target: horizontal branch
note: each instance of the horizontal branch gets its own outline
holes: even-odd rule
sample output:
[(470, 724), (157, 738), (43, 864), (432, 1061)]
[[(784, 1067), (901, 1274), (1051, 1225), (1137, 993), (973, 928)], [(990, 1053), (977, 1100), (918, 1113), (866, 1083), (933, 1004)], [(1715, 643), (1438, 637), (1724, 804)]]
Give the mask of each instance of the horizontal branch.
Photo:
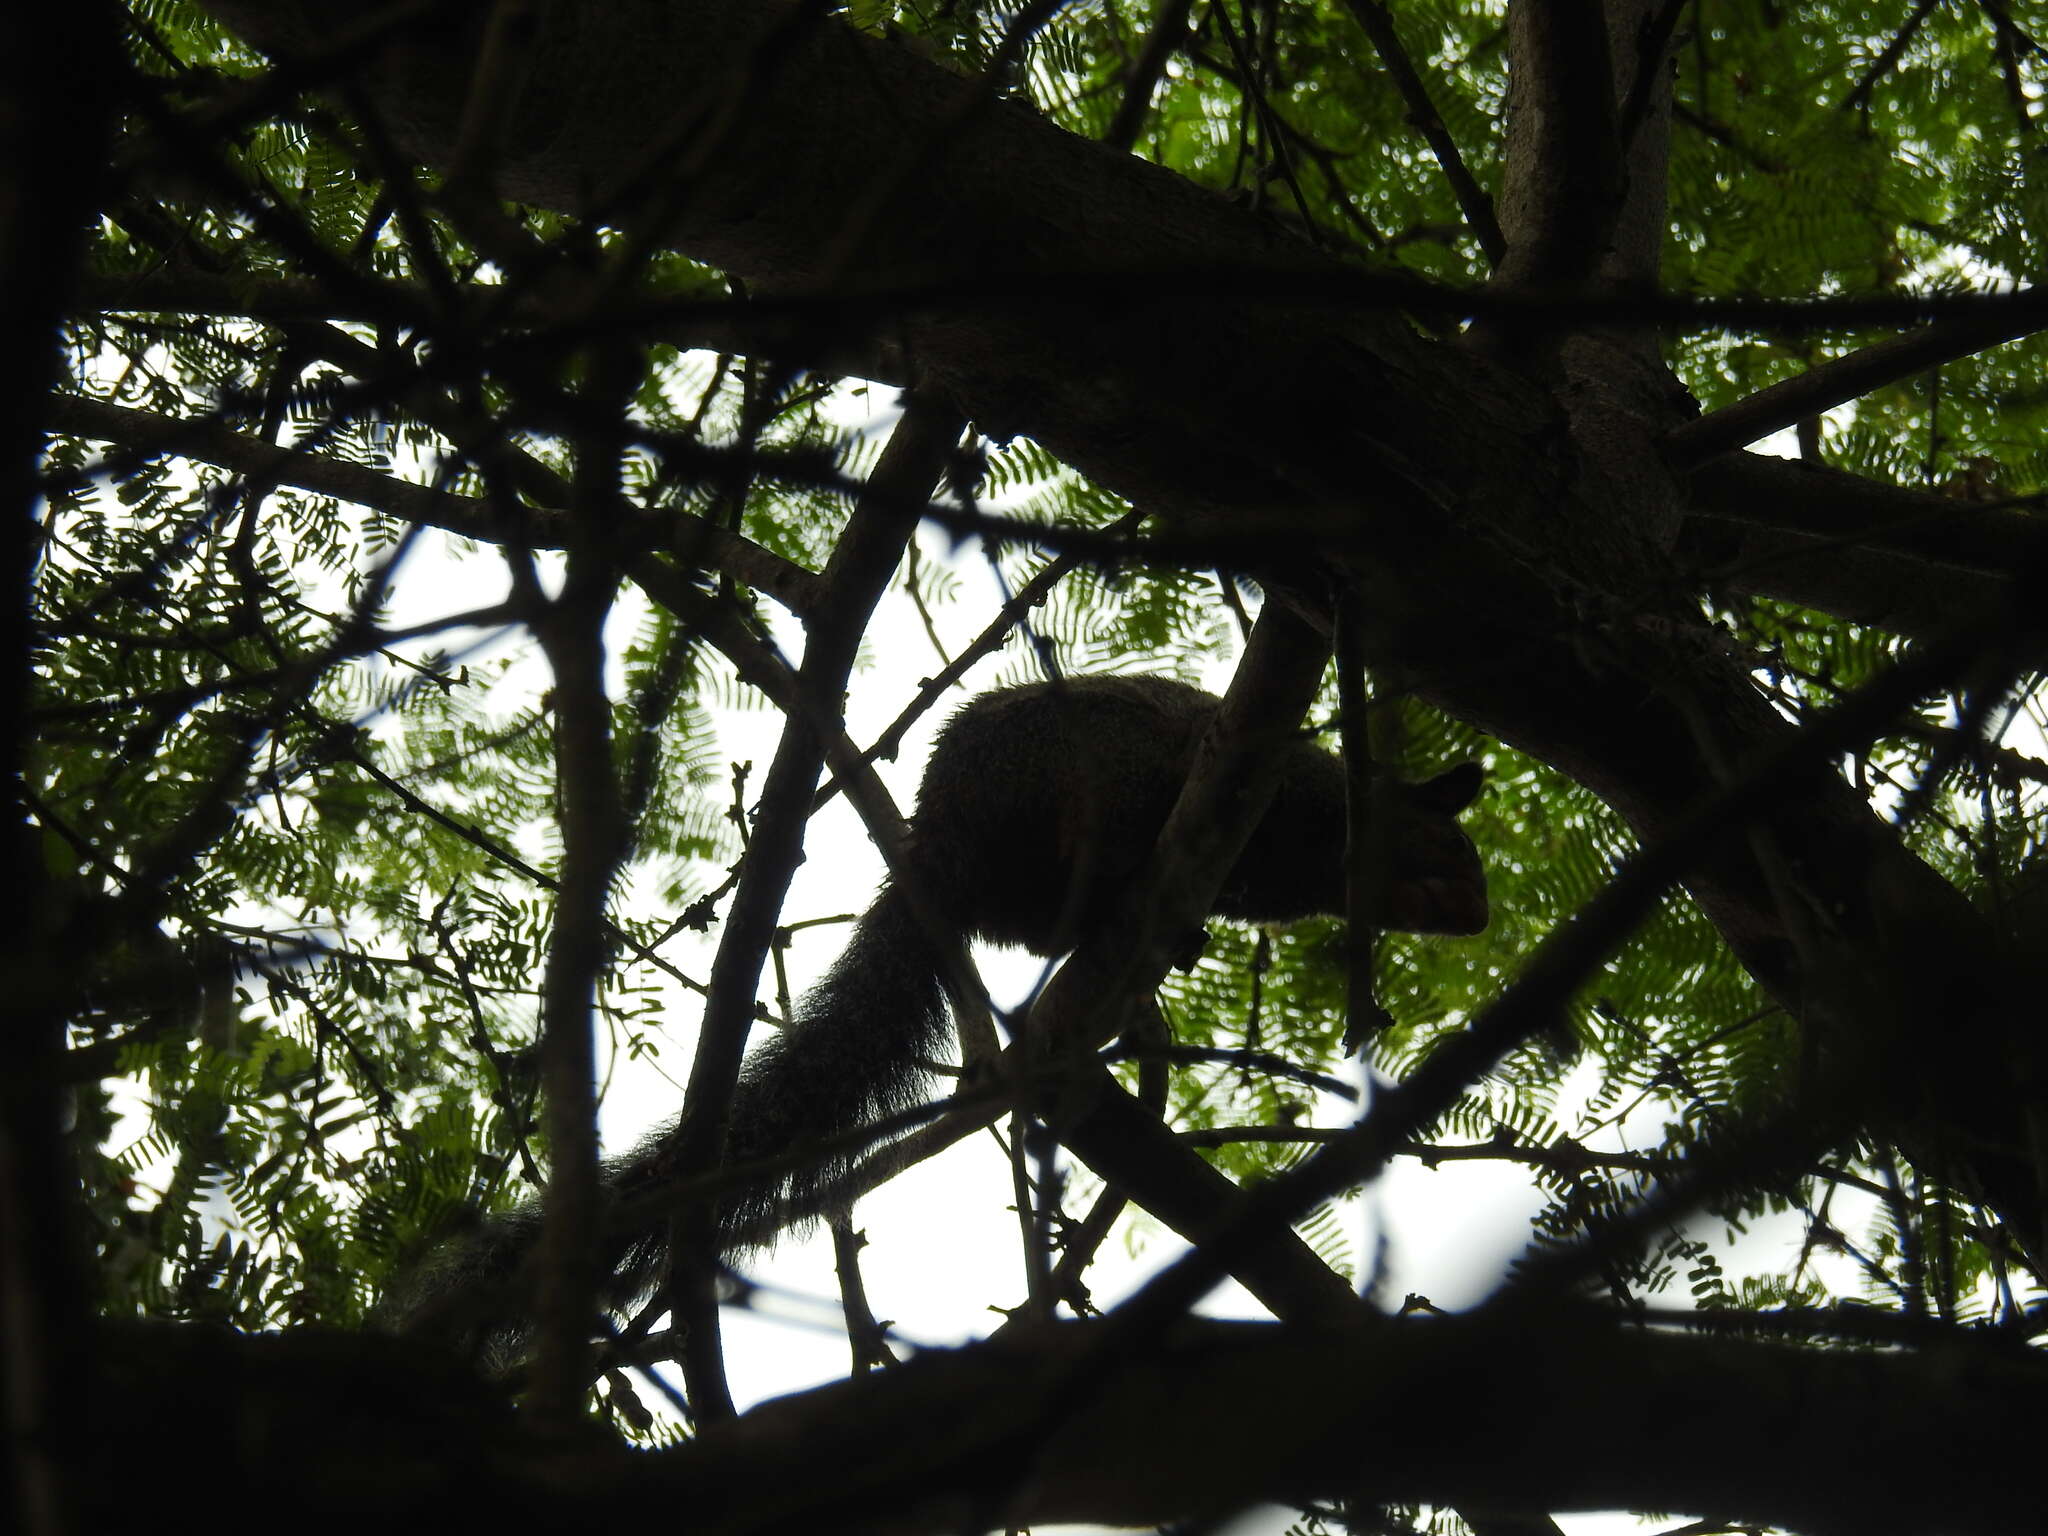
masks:
[(572, 323), (577, 336), (627, 335), (642, 343), (665, 343), (681, 349), (770, 359), (789, 366), (891, 383), (906, 383), (904, 368), (882, 337), (868, 337), (837, 324), (826, 324), (806, 306), (788, 307), (717, 298), (685, 298), (626, 289), (595, 313), (577, 313), (571, 322), (523, 289), (480, 285), (459, 292), (456, 312), (447, 313), (415, 284), (364, 275), (345, 292), (313, 279), (205, 272), (174, 267), (141, 273), (97, 276), (81, 284), (77, 308), (89, 314), (129, 313), (218, 316), (281, 325), (353, 321), (435, 338), (452, 332), (472, 338), (481, 325), (516, 328), (509, 340), (525, 341), (535, 332)]
[(2001, 577), (2048, 565), (2048, 517), (2006, 508), (1977, 506), (1930, 491), (1901, 488), (1844, 472), (1766, 455), (1741, 453), (1706, 464), (1688, 477), (1689, 509), (1693, 514), (1912, 557), (1918, 560)]
[[(1674, 1156), (1661, 1157), (1636, 1153), (1601, 1153), (1566, 1138), (1546, 1146), (1497, 1138), (1486, 1142), (1463, 1144), (1408, 1142), (1392, 1149), (1392, 1155), (1416, 1159), (1430, 1170), (1449, 1162), (1505, 1161), (1559, 1174), (1598, 1170), (1660, 1176), (1681, 1168), (1682, 1160)], [(1190, 1147), (1218, 1147), (1242, 1143), (1317, 1145), (1342, 1140), (1349, 1128), (1287, 1125), (1242, 1125), (1195, 1129), (1178, 1133), (1178, 1139)]]
[[(514, 543), (527, 548), (561, 548), (567, 533), (560, 515), (521, 506), (507, 510), (496, 498), (462, 495), (419, 484), (334, 457), (282, 446), (208, 420), (183, 420), (74, 395), (51, 394), (44, 408), (44, 422), (51, 431), (111, 443), (146, 456), (165, 454), (193, 459), (238, 473), (358, 504), (407, 522), (490, 543)], [(818, 577), (743, 537), (689, 513), (667, 508), (655, 514), (631, 507), (631, 516), (644, 524), (644, 543), (655, 548), (686, 547), (707, 566), (723, 570), (800, 614), (814, 603)]]
[[(2041, 289), (1952, 293), (1891, 293), (1800, 298), (1568, 292), (1549, 287), (1483, 289), (1402, 272), (1345, 268), (1308, 272), (1291, 265), (1184, 260), (1137, 269), (978, 273), (956, 280), (876, 284), (856, 294), (762, 293), (740, 300), (719, 296), (626, 293), (602, 311), (576, 317), (576, 335), (587, 340), (622, 334), (692, 349), (765, 357), (888, 383), (909, 383), (912, 370), (890, 332), (899, 321), (967, 308), (1028, 309), (1050, 303), (1200, 300), (1368, 312), (1404, 310), (1444, 320), (1507, 318), (1564, 326), (1639, 327), (1680, 332), (1767, 327), (1781, 335), (1887, 325), (1923, 327), (1828, 364), (1751, 397), (1676, 430), (1668, 441), (1684, 465), (1766, 435), (1773, 425), (1751, 433), (1741, 414), (1782, 412), (1782, 406), (1752, 407), (1749, 402), (1798, 385), (1815, 399), (1846, 388), (1848, 392), (1776, 422), (1779, 427), (1873, 389), (1884, 380), (1848, 387), (1873, 369), (1899, 377), (2048, 327), (2048, 292)], [(303, 279), (247, 280), (199, 272), (96, 279), (85, 287), (82, 307), (95, 312), (130, 311), (238, 316), (268, 322), (386, 318), (378, 305)], [(386, 284), (373, 289), (416, 329), (448, 324), (411, 291)], [(508, 296), (506, 318), (553, 319)]]
[[(1061, 1522), (1147, 1526), (1222, 1516), (1257, 1503), (1349, 1498), (1516, 1510), (1664, 1509), (1784, 1526), (1820, 1535), (1937, 1528), (1958, 1536), (2014, 1536), (2039, 1529), (2038, 1491), (2022, 1469), (2048, 1440), (2048, 1369), (2026, 1355), (1959, 1333), (1928, 1347), (1871, 1351), (1680, 1335), (1561, 1306), (1322, 1326), (1192, 1322), (1117, 1362), (1082, 1399), (1067, 1391), (1077, 1368), (1097, 1355), (1103, 1325), (1079, 1323), (1006, 1330), (995, 1339), (770, 1402), (666, 1452), (508, 1444), (522, 1429), (490, 1396), (409, 1345), (308, 1333), (256, 1338), (188, 1327), (114, 1328), (83, 1455), (118, 1447), (121, 1474), (82, 1481), (90, 1526), (135, 1516), (140, 1493), (202, 1461), (253, 1501), (290, 1500), (305, 1531), (341, 1533), (388, 1521), (399, 1498), (412, 1522), (436, 1513), (536, 1533), (662, 1522), (688, 1508), (694, 1536), (768, 1536), (822, 1530), (902, 1536)], [(263, 1435), (220, 1437), (220, 1423), (262, 1423)], [(1912, 1455), (1871, 1456), (1873, 1446), (1912, 1448)], [(1218, 1402), (1257, 1406), (1255, 1412), (1217, 1413)]]
[[(1986, 1477), (1959, 1487), (1954, 1467), (2021, 1465), (2048, 1426), (2048, 1371), (1991, 1350), (1961, 1369), (1949, 1356), (1859, 1354), (1646, 1333), (1558, 1311), (1322, 1328), (1249, 1324), (1194, 1324), (1118, 1366), (1089, 1401), (1072, 1405), (1026, 1467), (1005, 1454), (1042, 1416), (1095, 1344), (1090, 1325), (1033, 1330), (954, 1353), (926, 1355), (905, 1370), (775, 1402), (649, 1467), (635, 1493), (712, 1518), (699, 1529), (733, 1533), (797, 1529), (928, 1531), (1066, 1521), (1142, 1525), (1223, 1515), (1257, 1502), (1339, 1498), (1547, 1510), (1646, 1508), (1739, 1513), (1817, 1533), (1934, 1524), (1954, 1532), (2031, 1530), (2038, 1513), (2022, 1479)], [(776, 1480), (768, 1468), (801, 1444), (810, 1476)], [(1916, 1453), (1871, 1464), (1869, 1446), (1903, 1444)], [(1257, 1413), (1217, 1415), (1216, 1403), (1258, 1404)], [(1819, 1470), (1854, 1465), (1855, 1477)]]
[[(2021, 513), (1952, 501), (1929, 492), (1904, 490), (1801, 462), (1735, 453), (1693, 471), (1680, 556), (1715, 591), (1785, 601), (1912, 639), (1927, 640), (1946, 634), (1965, 616), (1992, 611), (2011, 602), (2014, 581), (2038, 567), (2045, 520)], [(2048, 644), (2033, 635), (2014, 636), (2015, 654), (2034, 667), (2048, 669)]]

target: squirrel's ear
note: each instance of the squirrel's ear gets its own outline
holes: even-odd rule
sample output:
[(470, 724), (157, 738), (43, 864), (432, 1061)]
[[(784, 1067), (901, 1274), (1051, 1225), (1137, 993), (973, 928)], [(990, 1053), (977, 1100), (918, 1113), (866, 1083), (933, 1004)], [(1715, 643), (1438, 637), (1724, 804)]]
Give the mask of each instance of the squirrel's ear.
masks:
[(1470, 805), (1477, 796), (1484, 783), (1485, 771), (1479, 763), (1467, 762), (1455, 766), (1432, 778), (1407, 785), (1408, 796), (1418, 805), (1445, 814), (1456, 814)]

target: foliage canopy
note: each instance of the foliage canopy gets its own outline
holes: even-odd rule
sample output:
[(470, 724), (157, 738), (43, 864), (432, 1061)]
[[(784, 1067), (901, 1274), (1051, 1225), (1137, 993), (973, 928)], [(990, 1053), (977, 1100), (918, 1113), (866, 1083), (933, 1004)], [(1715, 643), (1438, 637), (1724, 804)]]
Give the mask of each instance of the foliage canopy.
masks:
[[(2022, 1438), (2048, 1404), (2035, 1364), (2048, 1238), (2040, 1034), (2044, 423), (2042, 107), (2048, 16), (2033, 5), (1678, 3), (1431, 0), (891, 0), (343, 7), (132, 2), (61, 25), (16, 90), (63, 145), (15, 176), (14, 307), (62, 356), (11, 394), (21, 591), (9, 642), (25, 926), (15, 941), (17, 1198), (74, 1240), (39, 1250), (30, 1216), (6, 1229), (56, 1337), (77, 1291), (102, 1319), (358, 1329), (388, 1279), (466, 1212), (512, 1208), (557, 1170), (562, 1234), (593, 1230), (592, 1038), (625, 1063), (653, 1055), (715, 1117), (751, 1018), (786, 1015), (784, 897), (818, 784), (843, 786), (885, 843), (891, 818), (856, 766), (898, 745), (843, 735), (847, 684), (929, 723), (972, 687), (1101, 670), (1237, 675), (1244, 699), (1309, 702), (1312, 725), (1403, 776), (1481, 757), (1490, 787), (1465, 823), (1488, 861), (1495, 924), (1471, 941), (1217, 926), (1198, 966), (1150, 976), (1175, 1035), (1164, 1112), (1178, 1139), (1273, 1207), (1153, 1203), (1114, 1137), (1082, 1178), (1011, 1108), (1026, 1263), (996, 1306), (1071, 1318), (1082, 1267), (1126, 1195), (1198, 1240), (1188, 1274), (1236, 1272), (1290, 1327), (1334, 1318), (1284, 1253), (1285, 1223), (1382, 1311), (1400, 1303), (1333, 1200), (1393, 1159), (1523, 1166), (1543, 1193), (1527, 1259), (1472, 1324), (1509, 1382), (1525, 1337), (1572, 1338), (1592, 1363), (1572, 1409), (1686, 1426), (1688, 1469), (1626, 1428), (1579, 1480), (1466, 1403), (1390, 1467), (1268, 1442), (1251, 1402), (1218, 1400), (1245, 1481), (1210, 1488), (1136, 1429), (1125, 1489), (908, 1466), (783, 1509), (746, 1481), (738, 1433), (661, 1453), (734, 1468), (732, 1530), (900, 1517), (901, 1528), (1204, 1515), (1262, 1496), (1355, 1522), (1463, 1518), (1482, 1531), (1542, 1531), (1552, 1511), (1617, 1504), (1822, 1530), (1900, 1509), (2005, 1530), (1907, 1405), (1948, 1350), (2012, 1371), (1980, 1409)], [(1844, 1403), (1896, 1427), (1921, 1481), (1872, 1505), (1786, 1480), (1641, 1385), (1687, 1309), (1737, 1316), (1684, 1369), (1723, 1416), (1845, 1355)], [(678, 1295), (677, 1328), (609, 1352), (548, 1322), (527, 1405), (541, 1424), (593, 1409), (630, 1439), (664, 1441), (626, 1367), (679, 1356), (700, 1418), (718, 1418), (715, 1309)], [(1346, 1021), (1372, 998), (1384, 1094), (1349, 1133), (1311, 1084), (1345, 1072)], [(933, 635), (982, 637), (906, 663), (867, 632), (882, 586)], [(764, 702), (789, 718), (771, 767), (736, 778), (729, 732)], [(1157, 1291), (1111, 1314), (1138, 1355), (1162, 1338)], [(1427, 1381), (1440, 1357), (1410, 1319), (1386, 1348)], [(1823, 1466), (1867, 1421), (1790, 1428)], [(859, 1374), (805, 1432), (870, 1416)], [(569, 1319), (589, 1318), (592, 1278), (563, 1262)], [(1058, 983), (1031, 1017), (1073, 1039)], [(1447, 1453), (1464, 1436), (1488, 1443), (1487, 1477)]]

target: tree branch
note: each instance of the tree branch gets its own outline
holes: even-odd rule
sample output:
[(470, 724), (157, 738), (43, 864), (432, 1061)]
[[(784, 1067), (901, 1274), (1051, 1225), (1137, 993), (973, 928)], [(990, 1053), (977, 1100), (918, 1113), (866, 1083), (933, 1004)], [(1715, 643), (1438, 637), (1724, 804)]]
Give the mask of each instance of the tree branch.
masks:
[(1128, 152), (1135, 143), (1150, 107), (1152, 95), (1172, 56), (1186, 41), (1192, 0), (1161, 0), (1157, 15), (1136, 60), (1131, 65), (1115, 115), (1102, 140), (1106, 145)]
[[(1085, 1400), (1062, 1407), (1051, 1435), (1021, 1453), (1107, 1325), (1074, 1323), (1018, 1330), (960, 1350), (929, 1350), (900, 1366), (776, 1400), (667, 1451), (534, 1447), (502, 1406), (409, 1345), (307, 1333), (268, 1337), (114, 1324), (80, 1437), (82, 1453), (110, 1463), (108, 1476), (80, 1479), (94, 1529), (133, 1518), (135, 1494), (207, 1459), (254, 1500), (291, 1502), (308, 1536), (391, 1523), (394, 1485), (419, 1522), (464, 1518), (538, 1534), (661, 1522), (688, 1508), (694, 1536), (787, 1536), (825, 1529), (851, 1536), (947, 1536), (978, 1524), (996, 1499), (999, 1523), (1155, 1526), (1218, 1519), (1258, 1503), (1353, 1499), (1509, 1510), (1642, 1508), (1722, 1511), (1820, 1536), (1935, 1527), (1959, 1536), (2030, 1536), (2038, 1527), (2038, 1492), (2026, 1476), (1955, 1477), (1956, 1467), (2024, 1468), (2048, 1437), (2048, 1376), (2038, 1361), (1962, 1333), (1920, 1351), (1823, 1349), (1633, 1326), (1582, 1307), (1556, 1306), (1331, 1326), (1191, 1322), (1118, 1364)], [(221, 1423), (263, 1422), (267, 1435), (220, 1437)], [(1856, 1476), (1816, 1477), (1815, 1465), (1859, 1468)], [(791, 1446), (802, 1446), (804, 1477), (789, 1476)], [(1915, 1454), (1871, 1459), (1871, 1447), (1896, 1445)], [(1256, 1413), (1218, 1414), (1216, 1403), (1256, 1404)]]
[(1507, 153), (1500, 216), (1507, 247), (1496, 281), (1527, 290), (1571, 290), (1589, 282), (1600, 267), (1624, 199), (1625, 185), (1616, 120), (1616, 86), (1606, 20), (1599, 0), (1516, 0), (1509, 8), (1510, 80)]
[[(482, 542), (536, 549), (563, 547), (568, 535), (563, 513), (520, 506), (508, 509), (498, 498), (465, 496), (408, 481), (347, 461), (278, 445), (204, 419), (181, 420), (74, 395), (52, 394), (46, 400), (45, 420), (51, 431), (117, 444), (149, 458), (163, 453), (193, 459), (276, 484), (288, 485), (364, 506), (417, 526), (437, 528)], [(645, 548), (684, 548), (710, 568), (724, 570), (801, 615), (817, 601), (820, 578), (738, 534), (680, 510), (645, 511), (622, 500), (615, 510), (631, 519)]]
[(1672, 430), (1663, 441), (1667, 460), (1675, 470), (1685, 470), (1900, 380), (1937, 366), (2037, 332), (2047, 323), (2038, 314), (1993, 311), (1987, 314), (1966, 314), (1893, 337), (1827, 361)]
[(1401, 43), (1389, 12), (1379, 0), (1347, 0), (1348, 8), (1371, 42), (1408, 109), (1408, 121), (1423, 135), (1444, 174), (1474, 236), (1490, 265), (1499, 266), (1507, 247), (1490, 198), (1472, 176), (1431, 99), (1428, 90)]
[[(770, 767), (744, 871), (720, 937), (685, 1103), (667, 1166), (678, 1183), (707, 1175), (724, 1155), (729, 1109), (753, 1012), (761, 965), (771, 942), (787, 886), (799, 862), (819, 770), (842, 730), (836, 717), (817, 723), (799, 710), (790, 714)], [(821, 709), (840, 698), (868, 620), (959, 437), (962, 422), (948, 412), (912, 401), (901, 418), (825, 573), (826, 598), (808, 623), (805, 653), (794, 686)], [(705, 1200), (678, 1207), (678, 1320), (687, 1328), (684, 1367), (699, 1424), (731, 1416), (732, 1404), (724, 1380), (715, 1295), (718, 1252), (712, 1206)]]
[(1694, 515), (1912, 558), (1916, 561), (2003, 579), (2048, 562), (2048, 517), (2004, 508), (1972, 505), (1929, 490), (1896, 487), (1845, 472), (1767, 455), (1745, 453), (1723, 457), (1694, 471), (1688, 481)]
[[(959, 81), (909, 54), (831, 23), (789, 40), (768, 80), (750, 72), (771, 15), (741, 0), (677, 0), (658, 8), (592, 4), (548, 13), (562, 33), (552, 84), (532, 105), (529, 149), (504, 167), (512, 195), (574, 213), (605, 166), (636, 163), (653, 124), (733, 103), (684, 198), (662, 203), (662, 238), (748, 279), (753, 291), (856, 304), (878, 289), (938, 292), (928, 306), (898, 314), (894, 342), (927, 388), (993, 433), (1025, 430), (1072, 466), (1189, 537), (1239, 530), (1271, 509), (1310, 511), (1357, 536), (1343, 574), (1362, 583), (1373, 664), (1402, 666), (1419, 696), (1545, 759), (1610, 801), (1650, 845), (1675, 831), (1726, 766), (1768, 758), (1789, 731), (1723, 644), (1699, 625), (1690, 593), (1639, 525), (1672, 491), (1648, 452), (1617, 475), (1541, 386), (1467, 349), (1433, 345), (1398, 318), (1335, 301), (1338, 268), (1299, 239), (1164, 170), (1073, 137), (1004, 102), (977, 116), (870, 223), (858, 260), (828, 272), (819, 263), (900, 149), (945, 119)], [(1982, 919), (1878, 822), (1854, 787), (1815, 772), (1785, 785), (1765, 824), (1766, 860), (1753, 840), (1723, 839), (1689, 871), (1690, 885), (1746, 966), (1814, 1031), (1822, 1050), (1871, 1062), (1872, 1076), (1918, 1089), (1919, 1110), (1950, 1126), (1949, 1148), (2011, 1147), (2027, 1135), (2002, 1105), (1995, 1129), (1959, 1077), (1930, 1083), (1909, 1020), (1942, 1017), (1953, 1062), (2034, 1060)], [(410, 154), (445, 163), (447, 98), (463, 74), (454, 45), (425, 30), (407, 40), (413, 56), (376, 77)], [(1195, 269), (1265, 273), (1257, 296), (1212, 284), (1195, 325), (1188, 292), (1142, 282)], [(1280, 560), (1262, 574), (1283, 601), (1314, 603), (1329, 573)], [(216, 0), (213, 9), (260, 33), (293, 6)], [(1829, 943), (1820, 953), (1798, 943), (1800, 912), (1829, 913)], [(1998, 661), (2035, 640), (2014, 622), (2001, 634), (1976, 631)], [(570, 88), (570, 60), (606, 60), (605, 91)], [(1800, 871), (1794, 909), (1769, 868)], [(1281, 275), (1301, 277), (1305, 296), (1276, 300)], [(2011, 1213), (2032, 1225), (2039, 1204), (2029, 1195)], [(1988, 307), (2039, 307), (2031, 292)]]
[[(568, 1434), (582, 1417), (598, 1278), (600, 1179), (596, 1125), (595, 1009), (607, 956), (605, 912), (610, 886), (627, 843), (611, 756), (610, 701), (605, 691), (603, 628), (618, 581), (612, 563), (596, 548), (600, 518), (583, 518), (562, 594), (533, 624), (551, 668), (559, 729), (556, 744), (563, 842), (562, 868), (542, 987), (540, 1046), (550, 1163), (536, 1313), (540, 1345), (534, 1376), (535, 1410), (557, 1433)], [(588, 443), (579, 454), (579, 475), (608, 481), (617, 460)]]

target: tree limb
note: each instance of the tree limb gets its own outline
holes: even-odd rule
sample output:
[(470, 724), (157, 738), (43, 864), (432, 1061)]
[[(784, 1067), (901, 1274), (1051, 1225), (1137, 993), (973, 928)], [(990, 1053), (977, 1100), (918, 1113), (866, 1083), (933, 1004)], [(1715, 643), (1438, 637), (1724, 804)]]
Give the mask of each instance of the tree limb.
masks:
[[(802, 710), (789, 715), (767, 777), (744, 871), (720, 937), (682, 1118), (674, 1134), (667, 1166), (679, 1182), (709, 1173), (723, 1156), (731, 1100), (753, 1012), (760, 972), (789, 882), (800, 860), (818, 774), (832, 743), (844, 736), (837, 718), (815, 723)], [(827, 567), (824, 600), (808, 623), (805, 656), (794, 682), (799, 693), (822, 707), (840, 697), (873, 608), (916, 528), (916, 512), (932, 493), (962, 430), (958, 417), (913, 400), (906, 408), (872, 477), (873, 495), (863, 496)], [(678, 1205), (679, 1321), (688, 1328), (683, 1364), (700, 1424), (732, 1415), (724, 1380), (714, 1288), (718, 1258), (713, 1208), (707, 1201)]]
[[(562, 548), (568, 535), (563, 513), (523, 506), (508, 508), (497, 498), (467, 496), (412, 482), (334, 457), (279, 446), (206, 419), (183, 420), (74, 395), (54, 393), (46, 397), (44, 418), (50, 430), (115, 444), (144, 456), (171, 454), (361, 505), (417, 526), (437, 528), (483, 542), (533, 548)], [(723, 570), (802, 615), (816, 602), (820, 578), (746, 538), (689, 513), (671, 509), (649, 512), (622, 501), (618, 509), (638, 525), (645, 546), (666, 549), (680, 544), (710, 568)]]
[(1665, 439), (1665, 453), (1674, 470), (1685, 470), (1914, 374), (2039, 331), (2045, 322), (2035, 313), (1992, 312), (1964, 314), (1886, 339), (1816, 365), (1794, 377), (1755, 392), (1734, 403), (1675, 428)]
[[(2040, 1518), (2034, 1483), (2024, 1476), (1955, 1477), (1956, 1467), (2025, 1468), (2048, 1437), (2048, 1378), (2039, 1362), (1961, 1333), (1922, 1351), (1843, 1351), (1631, 1326), (1583, 1308), (1560, 1306), (1320, 1326), (1190, 1321), (1116, 1366), (1025, 1460), (1019, 1451), (1105, 1327), (1081, 1322), (1026, 1329), (772, 1402), (668, 1451), (553, 1450), (520, 1443), (517, 1419), (412, 1346), (304, 1333), (273, 1337), (114, 1324), (76, 1455), (108, 1465), (108, 1475), (80, 1478), (97, 1529), (133, 1516), (135, 1493), (205, 1459), (257, 1501), (290, 1501), (302, 1530), (323, 1536), (391, 1522), (469, 1519), (541, 1534), (667, 1520), (686, 1507), (696, 1536), (787, 1536), (824, 1529), (856, 1536), (946, 1536), (972, 1526), (999, 1499), (999, 1521), (1153, 1526), (1225, 1516), (1257, 1503), (1355, 1498), (1503, 1510), (1648, 1508), (1712, 1512), (1824, 1536), (1936, 1528), (1963, 1536), (2031, 1536)], [(263, 1424), (264, 1434), (221, 1437), (221, 1423)], [(790, 1477), (790, 1447), (803, 1446), (803, 1477)], [(1254, 1413), (1218, 1414), (1217, 1402), (1256, 1405)], [(1916, 1454), (1872, 1458), (1871, 1448), (1898, 1445)]]
[(1490, 199), (1472, 176), (1431, 99), (1428, 90), (1401, 43), (1389, 12), (1379, 0), (1347, 0), (1348, 7), (1372, 44), (1408, 109), (1408, 121), (1424, 136), (1463, 212), (1468, 226), (1490, 264), (1498, 266), (1507, 248)]

